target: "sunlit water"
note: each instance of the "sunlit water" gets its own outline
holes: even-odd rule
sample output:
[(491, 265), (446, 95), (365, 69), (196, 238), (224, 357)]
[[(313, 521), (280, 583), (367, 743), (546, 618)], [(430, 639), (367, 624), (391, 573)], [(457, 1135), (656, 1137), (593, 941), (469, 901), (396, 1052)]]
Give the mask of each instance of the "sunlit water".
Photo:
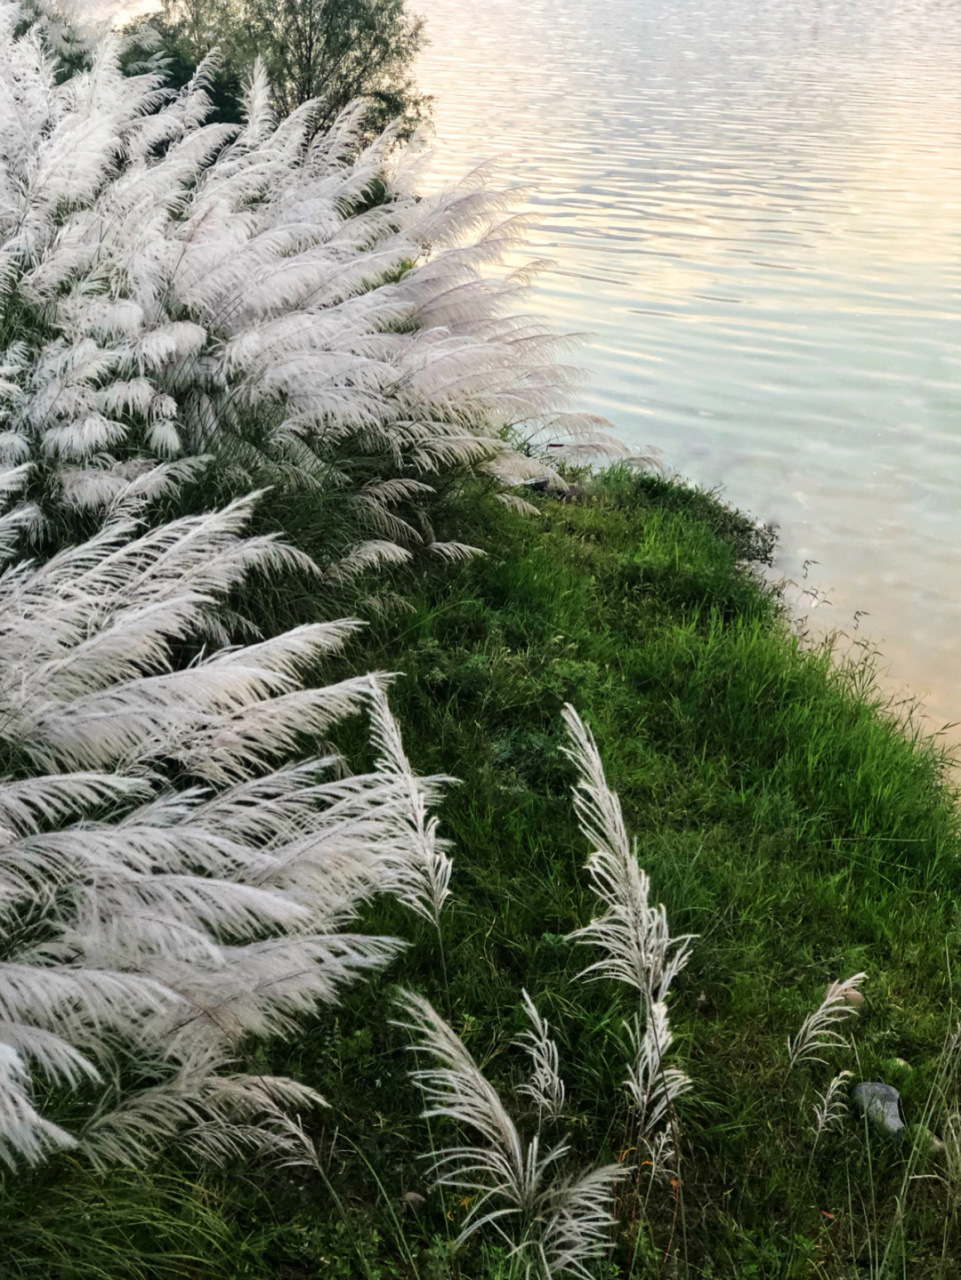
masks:
[(577, 361), (591, 372), (579, 406), (608, 416), (631, 446), (658, 445), (669, 467), (705, 485), (722, 484), (730, 501), (781, 526), (779, 573), (807, 582), (833, 601), (810, 616), (851, 632), (860, 610), (860, 632), (879, 643), (891, 681), (924, 698), (932, 730), (961, 717), (961, 109), (961, 5), (947, 0), (486, 0), (414, 0), (432, 42), (419, 61), (419, 85), (435, 96), (436, 152), (428, 185), (448, 183), (478, 161), (496, 157), (503, 179), (528, 185), (534, 251), (555, 261), (537, 282), (534, 306), (565, 328), (591, 332)]

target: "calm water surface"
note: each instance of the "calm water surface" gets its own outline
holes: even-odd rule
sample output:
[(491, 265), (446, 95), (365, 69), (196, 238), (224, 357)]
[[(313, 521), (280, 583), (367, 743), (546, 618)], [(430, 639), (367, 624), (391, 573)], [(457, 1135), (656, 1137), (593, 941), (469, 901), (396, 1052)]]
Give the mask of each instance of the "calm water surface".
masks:
[(932, 730), (961, 714), (961, 5), (931, 0), (525, 0), (413, 0), (433, 42), (420, 59), (419, 84), (435, 98), (436, 150), (428, 186), (446, 184), (480, 161), (496, 158), (502, 179), (529, 185), (533, 251), (554, 261), (537, 283), (533, 305), (565, 328), (591, 333), (577, 361), (591, 372), (579, 406), (606, 415), (631, 446), (658, 445), (668, 467), (706, 485), (722, 484), (729, 500), (782, 527), (778, 573), (805, 581), (830, 598), (810, 619), (850, 631), (855, 620), (881, 647), (890, 681), (924, 697)]

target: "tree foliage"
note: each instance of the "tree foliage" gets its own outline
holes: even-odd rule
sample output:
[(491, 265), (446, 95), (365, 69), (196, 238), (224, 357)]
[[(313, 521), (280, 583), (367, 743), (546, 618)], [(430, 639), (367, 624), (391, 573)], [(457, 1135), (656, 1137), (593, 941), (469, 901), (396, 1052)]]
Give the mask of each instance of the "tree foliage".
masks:
[(175, 82), (185, 83), (196, 66), (216, 47), (221, 59), (213, 84), (218, 116), (235, 120), (243, 85), (258, 57), (264, 61), (276, 110), (285, 115), (307, 102), (314, 102), (314, 127), (324, 132), (354, 99), (365, 100), (362, 140), (369, 141), (393, 121), (399, 138), (407, 138), (429, 112), (429, 99), (417, 91), (411, 68), (424, 39), (423, 20), (409, 15), (402, 0), (220, 0), (165, 0), (162, 17), (153, 20), (169, 53)]

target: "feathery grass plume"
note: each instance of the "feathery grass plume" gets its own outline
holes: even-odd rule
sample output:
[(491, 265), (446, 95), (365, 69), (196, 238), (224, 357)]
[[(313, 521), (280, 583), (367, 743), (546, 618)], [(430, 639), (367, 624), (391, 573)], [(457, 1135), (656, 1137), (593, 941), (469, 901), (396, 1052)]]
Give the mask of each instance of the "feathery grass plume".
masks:
[(526, 1144), (494, 1087), (489, 1083), (460, 1039), (424, 998), (406, 991), (400, 1001), (409, 1021), (401, 1023), (418, 1039), (411, 1050), (428, 1052), (440, 1060), (440, 1066), (415, 1070), (411, 1075), (426, 1096), (425, 1118), (446, 1117), (479, 1133), (485, 1145), (461, 1145), (437, 1150), (428, 1157), (438, 1183), (476, 1196), (454, 1245), (458, 1248), (477, 1231), (488, 1226), (494, 1229), (526, 1267), (525, 1274), (546, 1278), (567, 1273), (589, 1280), (588, 1264), (609, 1248), (612, 1186), (624, 1173), (620, 1165), (603, 1166), (571, 1177), (560, 1169), (570, 1149), (564, 1141), (541, 1154), (541, 1130)]
[[(593, 735), (569, 704), (562, 710), (570, 741), (564, 751), (579, 770), (574, 792), (575, 806), (583, 833), (593, 847), (587, 865), (593, 889), (606, 908), (601, 916), (567, 936), (576, 941), (600, 947), (602, 956), (581, 974), (614, 978), (632, 987), (638, 994), (639, 1008), (626, 1025), (634, 1057), (625, 1083), (635, 1109), (638, 1128), (638, 1144), (648, 1148), (654, 1173), (665, 1171), (677, 1156), (672, 1102), (692, 1087), (689, 1079), (681, 1070), (664, 1066), (664, 1056), (673, 1041), (665, 999), (672, 981), (687, 963), (694, 935), (671, 937), (664, 905), (650, 906), (650, 879), (638, 863), (636, 845), (628, 838), (618, 797), (609, 789)], [(670, 1132), (656, 1130), (667, 1119), (671, 1119)]]
[[(525, 453), (559, 435), (581, 446), (624, 452), (595, 419), (564, 412), (574, 375), (554, 359), (564, 340), (517, 307), (526, 279), (491, 273), (524, 229), (483, 170), (441, 196), (417, 197), (417, 159), (395, 146), (392, 130), (357, 154), (363, 107), (348, 109), (327, 133), (316, 136), (311, 103), (276, 122), (268, 109), (263, 67), (253, 70), (242, 127), (207, 124), (209, 65), (179, 93), (169, 92), (155, 74), (122, 75), (120, 38), (101, 32), (83, 66), (58, 62), (48, 18), (32, 22), (20, 0), (5, 0), (0, 15), (0, 309), (17, 318), (19, 345), (0, 339), (2, 460), (36, 459), (48, 485), (75, 506), (100, 507), (121, 486), (131, 456), (155, 459), (215, 453), (243, 491), (264, 478), (336, 495), (341, 527), (349, 512), (367, 546), (385, 540), (417, 549), (425, 539), (394, 507), (414, 507), (435, 474), (454, 468), (477, 469), (516, 483), (519, 476), (551, 470)], [(450, 559), (467, 553), (458, 543), (435, 543), (431, 550)]]
[(450, 894), (449, 884), (453, 863), (446, 852), (447, 844), (438, 835), (438, 819), (428, 816), (428, 808), (438, 797), (440, 783), (452, 780), (442, 776), (420, 777), (414, 774), (403, 748), (400, 727), (391, 713), (384, 692), (376, 680), (370, 680), (370, 707), (372, 740), (378, 752), (377, 770), (391, 780), (406, 799), (406, 807), (399, 813), (393, 841), (381, 850), (385, 874), (384, 888), (439, 931), (441, 911)]
[(691, 1079), (679, 1068), (666, 1066), (664, 1060), (673, 1040), (666, 1003), (656, 1000), (643, 1019), (637, 1014), (625, 1024), (634, 1054), (625, 1085), (634, 1106), (639, 1140), (649, 1154), (652, 1174), (661, 1176), (672, 1168), (676, 1158), (674, 1124), (664, 1124), (672, 1118), (674, 1100), (692, 1089)]
[[(377, 688), (369, 676), (315, 689), (304, 683), (320, 655), (336, 650), (356, 625), (349, 620), (307, 626), (243, 647), (229, 647), (220, 614), (225, 595), (251, 570), (310, 563), (271, 537), (243, 537), (253, 500), (244, 498), (225, 509), (141, 532), (130, 517), (113, 520), (95, 537), (40, 564), (9, 561), (0, 574), (0, 1040), (0, 1160), (36, 1162), (55, 1147), (78, 1146), (96, 1164), (143, 1161), (159, 1146), (176, 1142), (198, 1156), (221, 1160), (254, 1149), (287, 1159), (305, 1159), (306, 1141), (293, 1114), (319, 1099), (293, 1082), (237, 1073), (237, 1054), (245, 1037), (289, 1033), (300, 1013), (336, 999), (341, 987), (391, 959), (401, 943), (344, 931), (362, 901), (383, 890), (387, 879), (380, 851), (412, 817), (410, 782), (385, 771), (340, 778), (334, 756), (291, 762), (338, 718), (366, 706)], [(68, 1092), (70, 1125), (58, 1123), (56, 1098)], [(0, 517), (0, 546), (9, 522), (15, 513)], [(184, 667), (185, 646), (198, 652)]]
[(671, 938), (664, 907), (649, 905), (650, 879), (638, 863), (636, 845), (629, 842), (618, 797), (608, 787), (594, 737), (570, 704), (562, 710), (570, 741), (565, 751), (580, 773), (574, 790), (575, 806), (583, 833), (594, 847), (587, 862), (593, 890), (607, 907), (602, 915), (568, 936), (573, 940), (598, 946), (604, 954), (583, 973), (614, 978), (637, 989), (647, 1009), (665, 997), (672, 981), (687, 963), (694, 935)]
[(824, 1132), (839, 1125), (847, 1111), (846, 1084), (852, 1077), (852, 1072), (845, 1070), (839, 1073), (832, 1079), (823, 1095), (818, 1094), (819, 1102), (813, 1105), (815, 1120), (815, 1146)]
[(824, 1062), (818, 1052), (831, 1047), (847, 1047), (847, 1043), (837, 1030), (838, 1025), (857, 1012), (848, 999), (849, 993), (858, 989), (867, 974), (860, 972), (843, 981), (829, 985), (823, 1000), (816, 1010), (806, 1016), (796, 1036), (787, 1040), (790, 1069), (804, 1062)]
[(532, 1063), (531, 1075), (528, 1081), (518, 1087), (518, 1091), (530, 1097), (537, 1107), (539, 1119), (556, 1120), (562, 1112), (565, 1104), (565, 1084), (559, 1073), (559, 1057), (556, 1042), (550, 1037), (548, 1023), (542, 1018), (525, 989), (522, 996), (525, 1011), (532, 1027), (521, 1033), (513, 1042), (516, 1046), (524, 1048), (530, 1056)]

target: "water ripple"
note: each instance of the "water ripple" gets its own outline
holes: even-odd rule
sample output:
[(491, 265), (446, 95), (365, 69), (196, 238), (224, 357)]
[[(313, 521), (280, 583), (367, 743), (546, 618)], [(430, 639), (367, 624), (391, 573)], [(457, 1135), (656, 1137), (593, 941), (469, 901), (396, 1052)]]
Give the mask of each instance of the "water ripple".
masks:
[(961, 8), (931, 0), (528, 0), (488, 0), (480, 10), (466, 0), (416, 0), (432, 43), (420, 59), (419, 84), (435, 96), (437, 147), (429, 182), (439, 187), (495, 155), (504, 180), (528, 185), (533, 251), (554, 261), (538, 278), (533, 305), (565, 328), (592, 333), (581, 359), (592, 375), (580, 405), (609, 416), (630, 443), (659, 445), (670, 466), (707, 485), (723, 483), (732, 500), (782, 525), (782, 572), (796, 576), (808, 558), (834, 601), (830, 623), (848, 626), (856, 609), (866, 610), (897, 681), (910, 682), (937, 721), (961, 719), (961, 374)]

